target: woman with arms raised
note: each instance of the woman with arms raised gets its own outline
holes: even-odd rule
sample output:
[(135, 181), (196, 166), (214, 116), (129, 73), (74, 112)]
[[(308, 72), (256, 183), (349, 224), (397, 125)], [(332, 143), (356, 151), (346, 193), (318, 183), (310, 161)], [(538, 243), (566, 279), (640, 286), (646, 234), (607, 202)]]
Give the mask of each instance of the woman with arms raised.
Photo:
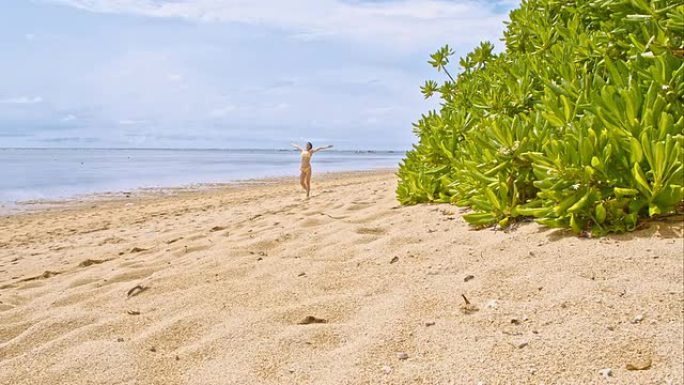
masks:
[(319, 151), (331, 148), (334, 146), (330, 145), (319, 147), (314, 149), (311, 142), (307, 142), (305, 150), (296, 144), (292, 143), (291, 145), (301, 151), (300, 182), (301, 185), (305, 190), (307, 194), (308, 199), (310, 195), (310, 185), (312, 172), (311, 165), (311, 158), (313, 154)]

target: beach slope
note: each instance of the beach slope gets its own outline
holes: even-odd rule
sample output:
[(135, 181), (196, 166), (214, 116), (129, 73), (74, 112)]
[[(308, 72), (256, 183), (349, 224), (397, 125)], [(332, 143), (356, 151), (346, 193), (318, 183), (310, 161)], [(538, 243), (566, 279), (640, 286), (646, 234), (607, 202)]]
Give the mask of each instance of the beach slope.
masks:
[(683, 314), (684, 250), (681, 218), (651, 223), (636, 233), (584, 240), (527, 223), (510, 232), (471, 229), (462, 219), (458, 208), (447, 205), (399, 206), (395, 199), (396, 178), (392, 172), (361, 172), (315, 177), (313, 197), (306, 201), (295, 179), (266, 181), (238, 186), (161, 196), (78, 203), (44, 211), (0, 218), (0, 384), (489, 384), (560, 383), (683, 384), (684, 328)]

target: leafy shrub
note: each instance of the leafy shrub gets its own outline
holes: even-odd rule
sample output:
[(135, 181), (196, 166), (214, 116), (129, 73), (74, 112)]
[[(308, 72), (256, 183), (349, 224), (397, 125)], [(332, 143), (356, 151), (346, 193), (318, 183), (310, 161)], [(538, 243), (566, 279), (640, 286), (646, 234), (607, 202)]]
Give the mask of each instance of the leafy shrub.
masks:
[(640, 218), (681, 211), (684, 197), (684, 47), (684, 2), (665, 0), (523, 0), (520, 7), (512, 12), (504, 35), (505, 51), (495, 55), (491, 42), (485, 42), (459, 61), (461, 71), (454, 80), (448, 70), (453, 53), (447, 45), (431, 56), (430, 64), (448, 76), (445, 82), (427, 81), (421, 89), (426, 98), (439, 94), (441, 98), (440, 112), (428, 112), (413, 126), (419, 142), (406, 156), (399, 169), (398, 199), (404, 204), (427, 202), (449, 202), (473, 209), (464, 219), (475, 226), (506, 225), (522, 217), (534, 217), (544, 225), (571, 229), (578, 233), (590, 232), (595, 235), (634, 230)]

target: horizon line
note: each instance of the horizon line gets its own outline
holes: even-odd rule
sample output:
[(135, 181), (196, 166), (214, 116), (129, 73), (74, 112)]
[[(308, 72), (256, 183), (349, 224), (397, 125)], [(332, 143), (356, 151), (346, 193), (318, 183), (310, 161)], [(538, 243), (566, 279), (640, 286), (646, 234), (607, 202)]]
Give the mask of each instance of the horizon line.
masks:
[[(152, 150), (171, 151), (175, 150), (190, 151), (272, 151), (298, 151), (297, 149), (291, 148), (255, 148), (243, 147), (239, 148), (203, 147), (121, 147), (46, 147), (24, 146), (18, 146), (14, 147), (0, 147), (0, 150)], [(338, 152), (406, 152), (411, 149), (337, 149), (333, 148), (325, 151)]]

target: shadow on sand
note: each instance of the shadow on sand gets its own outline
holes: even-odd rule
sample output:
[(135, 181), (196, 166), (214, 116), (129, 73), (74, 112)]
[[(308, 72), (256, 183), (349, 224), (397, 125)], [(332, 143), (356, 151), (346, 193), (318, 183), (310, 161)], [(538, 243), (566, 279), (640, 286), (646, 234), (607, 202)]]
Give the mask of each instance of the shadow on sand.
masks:
[[(602, 238), (606, 240), (624, 241), (639, 238), (652, 238), (671, 239), (680, 238), (684, 239), (684, 215), (673, 215), (667, 217), (651, 219), (643, 219), (636, 231), (617, 234), (609, 234)], [(541, 226), (537, 232), (548, 232), (548, 236), (549, 240), (554, 241), (569, 237), (586, 238), (578, 236), (568, 229), (551, 229)]]

